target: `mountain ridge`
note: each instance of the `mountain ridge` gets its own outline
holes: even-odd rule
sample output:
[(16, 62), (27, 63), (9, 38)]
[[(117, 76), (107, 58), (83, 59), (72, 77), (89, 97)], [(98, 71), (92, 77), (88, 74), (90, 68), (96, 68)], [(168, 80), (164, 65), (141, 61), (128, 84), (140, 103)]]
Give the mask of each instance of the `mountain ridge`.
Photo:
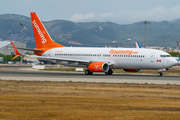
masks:
[[(102, 47), (106, 45), (112, 46), (131, 47), (135, 46), (134, 42), (139, 42), (144, 47), (145, 31), (145, 26), (142, 21), (131, 24), (121, 25), (111, 22), (74, 22), (66, 20), (52, 20), (50, 21), (43, 21), (43, 23), (49, 33), (51, 37), (54, 41), (67, 46), (87, 46)], [(32, 26), (30, 17), (25, 16), (16, 14), (5, 14), (0, 16), (0, 40), (6, 40), (21, 41), (21, 29), (19, 23), (21, 22), (26, 25), (23, 30), (23, 42), (27, 43), (27, 48), (35, 48), (34, 38)], [(166, 47), (176, 48), (176, 41), (180, 41), (180, 20), (171, 22), (167, 21), (162, 21), (158, 22), (150, 21), (150, 24), (147, 24), (147, 46), (163, 46), (164, 42), (162, 41), (166, 41)]]

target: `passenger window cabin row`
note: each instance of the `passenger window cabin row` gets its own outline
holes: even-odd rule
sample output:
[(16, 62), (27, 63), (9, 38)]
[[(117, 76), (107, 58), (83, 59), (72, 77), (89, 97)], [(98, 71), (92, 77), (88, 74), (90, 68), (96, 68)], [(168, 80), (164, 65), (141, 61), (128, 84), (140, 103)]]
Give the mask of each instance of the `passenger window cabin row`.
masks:
[[(101, 54), (66, 54), (62, 53), (64, 54), (60, 53), (55, 53), (55, 56), (90, 56), (97, 57), (101, 57)], [(146, 56), (144, 55), (112, 55), (112, 57), (132, 57), (143, 58)], [(109, 54), (103, 54), (103, 57), (111, 57), (111, 55)]]

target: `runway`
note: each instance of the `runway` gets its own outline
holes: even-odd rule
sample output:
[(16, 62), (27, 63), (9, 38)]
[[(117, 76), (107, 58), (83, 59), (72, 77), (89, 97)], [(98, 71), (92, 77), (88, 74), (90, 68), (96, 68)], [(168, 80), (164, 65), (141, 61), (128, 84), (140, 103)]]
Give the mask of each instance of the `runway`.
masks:
[(99, 82), (118, 83), (131, 83), (150, 84), (176, 84), (180, 85), (180, 76), (168, 75), (161, 76), (145, 74), (120, 74), (106, 75), (103, 73), (95, 73), (92, 75), (84, 75), (84, 72), (70, 72), (50, 71), (46, 71), (32, 70), (32, 68), (28, 67), (7, 67), (5, 68), (0, 68), (0, 79), (5, 80), (17, 80), (36, 81), (63, 81), (82, 82)]

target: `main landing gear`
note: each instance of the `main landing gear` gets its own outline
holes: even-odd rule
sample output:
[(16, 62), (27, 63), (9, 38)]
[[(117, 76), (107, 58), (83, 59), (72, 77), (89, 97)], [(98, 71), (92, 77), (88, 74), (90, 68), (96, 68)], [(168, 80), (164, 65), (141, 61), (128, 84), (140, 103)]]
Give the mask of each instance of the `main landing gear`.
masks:
[(114, 72), (110, 69), (106, 72), (104, 73), (107, 75), (112, 75), (113, 73)]
[(90, 70), (85, 70), (85, 75), (92, 75), (94, 73), (89, 71)]
[[(110, 69), (106, 72), (104, 73), (107, 75), (112, 75), (113, 73), (114, 72)], [(85, 70), (85, 75), (92, 75), (93, 73), (94, 72), (90, 72), (87, 68), (87, 70)]]

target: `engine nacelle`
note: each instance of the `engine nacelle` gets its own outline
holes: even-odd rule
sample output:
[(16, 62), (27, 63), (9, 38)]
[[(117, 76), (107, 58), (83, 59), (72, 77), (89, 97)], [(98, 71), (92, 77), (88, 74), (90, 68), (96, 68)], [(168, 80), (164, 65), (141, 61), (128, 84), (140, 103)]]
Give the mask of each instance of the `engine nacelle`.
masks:
[(142, 70), (140, 69), (123, 69), (124, 71), (129, 72), (140, 72)]
[(109, 69), (109, 65), (107, 63), (103, 62), (92, 62), (94, 63), (90, 63), (88, 67), (88, 68), (90, 72), (107, 72)]

